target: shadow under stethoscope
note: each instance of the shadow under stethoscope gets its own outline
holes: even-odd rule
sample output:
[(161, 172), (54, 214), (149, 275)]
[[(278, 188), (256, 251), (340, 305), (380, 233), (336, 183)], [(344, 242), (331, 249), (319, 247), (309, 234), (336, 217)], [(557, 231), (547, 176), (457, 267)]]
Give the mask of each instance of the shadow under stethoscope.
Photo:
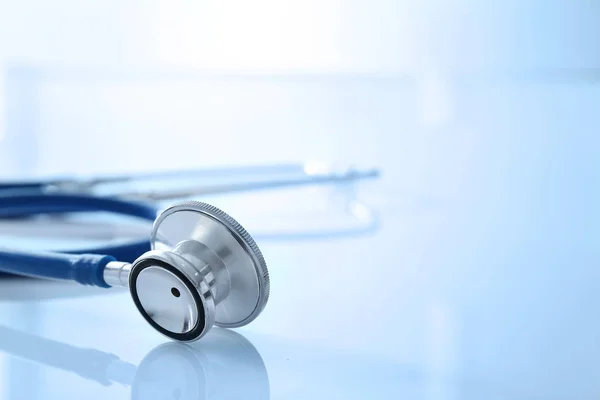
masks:
[(171, 342), (160, 345), (148, 353), (138, 366), (121, 360), (115, 355), (97, 350), (80, 348), (5, 327), (0, 327), (0, 351), (9, 355), (48, 367), (56, 368), (75, 373), (84, 378), (106, 386), (117, 383), (130, 387), (131, 399), (171, 399), (175, 400), (198, 399), (230, 399), (234, 398), (255, 399), (268, 399), (270, 395), (269, 379), (266, 368), (258, 351), (248, 340), (238, 333), (224, 329), (213, 329), (199, 342), (192, 345)]

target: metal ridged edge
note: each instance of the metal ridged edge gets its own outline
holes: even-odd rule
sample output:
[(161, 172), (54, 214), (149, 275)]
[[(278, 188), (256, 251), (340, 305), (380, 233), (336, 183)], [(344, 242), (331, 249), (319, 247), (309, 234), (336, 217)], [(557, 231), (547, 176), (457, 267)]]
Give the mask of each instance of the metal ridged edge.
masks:
[[(193, 210), (197, 210), (204, 211), (210, 215), (223, 220), (227, 224), (228, 228), (234, 231), (244, 242), (248, 246), (259, 265), (259, 272), (262, 276), (262, 280), (259, 281), (262, 288), (263, 297), (259, 295), (259, 299), (256, 307), (251, 316), (253, 316), (252, 320), (260, 314), (267, 304), (270, 294), (270, 279), (268, 269), (263, 255), (255, 241), (251, 236), (235, 219), (225, 212), (218, 208), (204, 202), (191, 200), (179, 203), (171, 206), (164, 210), (161, 214), (171, 211), (175, 211), (189, 207)], [(161, 218), (159, 217), (157, 221)]]

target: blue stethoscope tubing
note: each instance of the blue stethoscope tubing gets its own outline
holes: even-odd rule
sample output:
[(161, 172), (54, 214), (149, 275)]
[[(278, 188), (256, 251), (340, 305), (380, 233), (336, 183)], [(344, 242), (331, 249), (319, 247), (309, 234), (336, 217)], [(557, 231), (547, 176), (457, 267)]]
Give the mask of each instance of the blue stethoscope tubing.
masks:
[[(107, 246), (103, 246), (75, 251), (54, 252), (44, 251), (20, 251), (0, 248), (0, 271), (22, 275), (54, 279), (73, 280), (82, 284), (103, 287), (111, 287), (104, 281), (103, 274), (105, 266), (112, 261), (132, 262), (145, 252), (150, 250), (150, 240), (146, 239)], [(155, 206), (145, 203), (106, 197), (80, 194), (38, 194), (14, 195), (0, 195), (0, 218), (19, 218), (42, 214), (59, 214), (77, 212), (109, 212), (153, 222), (158, 214), (158, 210)]]

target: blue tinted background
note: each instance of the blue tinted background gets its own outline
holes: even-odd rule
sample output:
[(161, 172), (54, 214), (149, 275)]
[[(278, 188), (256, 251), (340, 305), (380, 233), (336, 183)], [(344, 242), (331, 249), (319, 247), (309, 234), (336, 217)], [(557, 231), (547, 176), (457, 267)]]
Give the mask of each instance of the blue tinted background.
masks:
[[(0, 2), (0, 172), (2, 177), (82, 174), (316, 159), (382, 167), (382, 179), (355, 188), (358, 197), (379, 211), (382, 223), (379, 231), (364, 236), (296, 242), (259, 241), (272, 270), (273, 298), (261, 318), (242, 332), (259, 348), (269, 372), (271, 398), (401, 398), (454, 399), (475, 398), (598, 398), (599, 286), (600, 153), (599, 124), (600, 4), (579, 1), (450, 1), (160, 2)], [(3, 304), (4, 323), (81, 347), (100, 348), (136, 363), (161, 340), (136, 315), (125, 293), (105, 296)], [(79, 377), (4, 357), (5, 393), (62, 398), (68, 393), (89, 397), (129, 396), (127, 389), (95, 386)], [(282, 194), (254, 194), (246, 198), (214, 199), (242, 221), (266, 215), (275, 226), (298, 205), (319, 208), (319, 194), (286, 192)]]

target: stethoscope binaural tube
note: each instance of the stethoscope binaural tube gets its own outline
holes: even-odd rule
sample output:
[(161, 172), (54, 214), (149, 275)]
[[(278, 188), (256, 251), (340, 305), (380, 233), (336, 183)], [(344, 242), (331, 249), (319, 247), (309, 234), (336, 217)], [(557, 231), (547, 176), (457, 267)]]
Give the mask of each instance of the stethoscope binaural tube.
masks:
[(72, 280), (82, 284), (104, 287), (119, 286), (129, 287), (134, 303), (146, 321), (161, 333), (175, 340), (186, 341), (197, 340), (208, 332), (212, 326), (233, 327), (245, 325), (255, 319), (263, 309), (268, 299), (270, 287), (268, 272), (264, 259), (255, 242), (239, 223), (218, 208), (199, 202), (186, 202), (170, 207), (158, 215), (155, 208), (147, 204), (94, 196), (56, 194), (0, 197), (0, 218), (12, 218), (32, 215), (87, 211), (106, 211), (155, 221), (150, 240), (109, 247), (90, 249), (84, 254), (79, 253), (0, 250), (0, 271), (29, 276), (52, 279)]

